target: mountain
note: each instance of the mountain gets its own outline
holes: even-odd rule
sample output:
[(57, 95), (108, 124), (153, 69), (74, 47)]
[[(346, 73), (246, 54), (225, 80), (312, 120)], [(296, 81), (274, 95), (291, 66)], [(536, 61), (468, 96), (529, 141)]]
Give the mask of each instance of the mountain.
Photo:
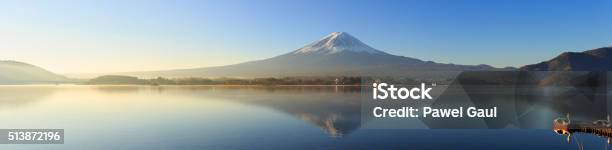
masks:
[(566, 86), (573, 87), (581, 94), (592, 99), (598, 95), (601, 90), (605, 91), (605, 88), (608, 83), (606, 79), (608, 76), (606, 72), (612, 70), (612, 47), (603, 47), (581, 52), (565, 52), (547, 61), (521, 67), (520, 70), (529, 71), (533, 72), (526, 72), (526, 74), (532, 74), (538, 85), (547, 86), (553, 85), (558, 86)]
[(373, 48), (347, 33), (343, 32), (334, 32), (319, 40), (291, 52), (278, 56), (266, 59), (224, 66), (189, 69), (141, 72), (119, 73), (122, 75), (129, 75), (143, 77), (155, 77), (159, 76), (168, 77), (268, 77), (291, 76), (344, 76), (371, 75), (382, 75), (386, 76), (395, 75), (408, 75), (416, 77), (426, 77), (443, 76), (448, 72), (467, 70), (492, 70), (497, 69), (487, 65), (478, 65), (474, 66), (468, 65), (443, 64), (430, 61), (425, 61), (413, 58), (393, 55)]
[(612, 47), (602, 47), (604, 48), (599, 48), (582, 52), (565, 52), (554, 58), (547, 61), (541, 62), (536, 64), (528, 65), (524, 66), (520, 68), (521, 70), (534, 71), (603, 71), (612, 70)]
[(68, 80), (66, 77), (58, 75), (36, 66), (29, 64), (21, 62), (13, 61), (0, 61), (0, 84), (27, 84), (44, 83), (48, 83), (67, 82)]

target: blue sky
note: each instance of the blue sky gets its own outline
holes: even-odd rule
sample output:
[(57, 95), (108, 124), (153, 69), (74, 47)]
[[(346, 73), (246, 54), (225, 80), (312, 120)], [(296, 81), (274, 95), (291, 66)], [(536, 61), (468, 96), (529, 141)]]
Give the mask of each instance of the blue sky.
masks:
[(71, 0), (49, 1), (8, 1), (0, 1), (0, 58), (27, 62), (61, 73), (133, 71), (215, 66), (267, 58), (292, 51), (335, 31), (348, 32), (371, 46), (392, 54), (446, 63), (467, 64), (490, 64), (498, 67), (530, 64), (549, 59), (564, 51), (579, 51), (612, 45), (612, 1), (514, 0), (429, 0), (415, 1), (316, 0), (293, 1), (281, 0), (231, 0), (161, 1), (149, 0), (103, 1)]

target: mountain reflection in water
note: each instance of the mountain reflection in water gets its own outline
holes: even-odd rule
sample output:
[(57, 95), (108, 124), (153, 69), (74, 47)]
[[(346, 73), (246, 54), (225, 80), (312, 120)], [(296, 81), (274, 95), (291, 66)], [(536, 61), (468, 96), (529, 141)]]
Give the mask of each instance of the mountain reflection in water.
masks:
[[(218, 98), (242, 103), (252, 105), (264, 107), (276, 110), (280, 112), (289, 114), (320, 128), (331, 137), (341, 137), (359, 128), (361, 123), (360, 87), (356, 86), (277, 86), (273, 87), (257, 86), (196, 86), (189, 87), (195, 94)], [(159, 88), (165, 89), (163, 86)]]
[(35, 88), (30, 88), (18, 86), (0, 86), (0, 109), (14, 109), (20, 107), (24, 107), (30, 104), (36, 103), (38, 101), (44, 100), (44, 98), (54, 93), (56, 89), (52, 86), (43, 86)]

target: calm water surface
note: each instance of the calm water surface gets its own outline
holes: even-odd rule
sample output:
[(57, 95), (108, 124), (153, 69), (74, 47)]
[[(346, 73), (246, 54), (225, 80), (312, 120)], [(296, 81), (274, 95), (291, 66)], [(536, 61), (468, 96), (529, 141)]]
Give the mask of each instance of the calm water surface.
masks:
[[(348, 87), (239, 87), (191, 86), (90, 86), (76, 85), (42, 86), (31, 85), (27, 86), (0, 86), (0, 129), (21, 128), (52, 128), (65, 129), (65, 144), (57, 145), (0, 145), (0, 149), (104, 149), (261, 149), (578, 149), (577, 143), (567, 144), (564, 137), (554, 134), (551, 130), (543, 129), (442, 130), (360, 129), (360, 89)], [(577, 135), (587, 149), (606, 149), (605, 139), (589, 135)]]

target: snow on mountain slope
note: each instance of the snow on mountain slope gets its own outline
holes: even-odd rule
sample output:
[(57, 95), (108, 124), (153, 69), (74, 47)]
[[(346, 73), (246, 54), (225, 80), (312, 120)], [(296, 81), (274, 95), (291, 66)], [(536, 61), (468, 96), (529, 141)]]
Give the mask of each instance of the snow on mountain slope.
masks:
[(341, 52), (345, 51), (360, 52), (364, 52), (374, 54), (381, 54), (385, 52), (377, 50), (365, 44), (359, 40), (347, 33), (343, 32), (334, 32), (320, 40), (312, 43), (308, 45), (293, 52), (297, 54), (300, 53), (311, 53), (328, 54), (332, 54)]

